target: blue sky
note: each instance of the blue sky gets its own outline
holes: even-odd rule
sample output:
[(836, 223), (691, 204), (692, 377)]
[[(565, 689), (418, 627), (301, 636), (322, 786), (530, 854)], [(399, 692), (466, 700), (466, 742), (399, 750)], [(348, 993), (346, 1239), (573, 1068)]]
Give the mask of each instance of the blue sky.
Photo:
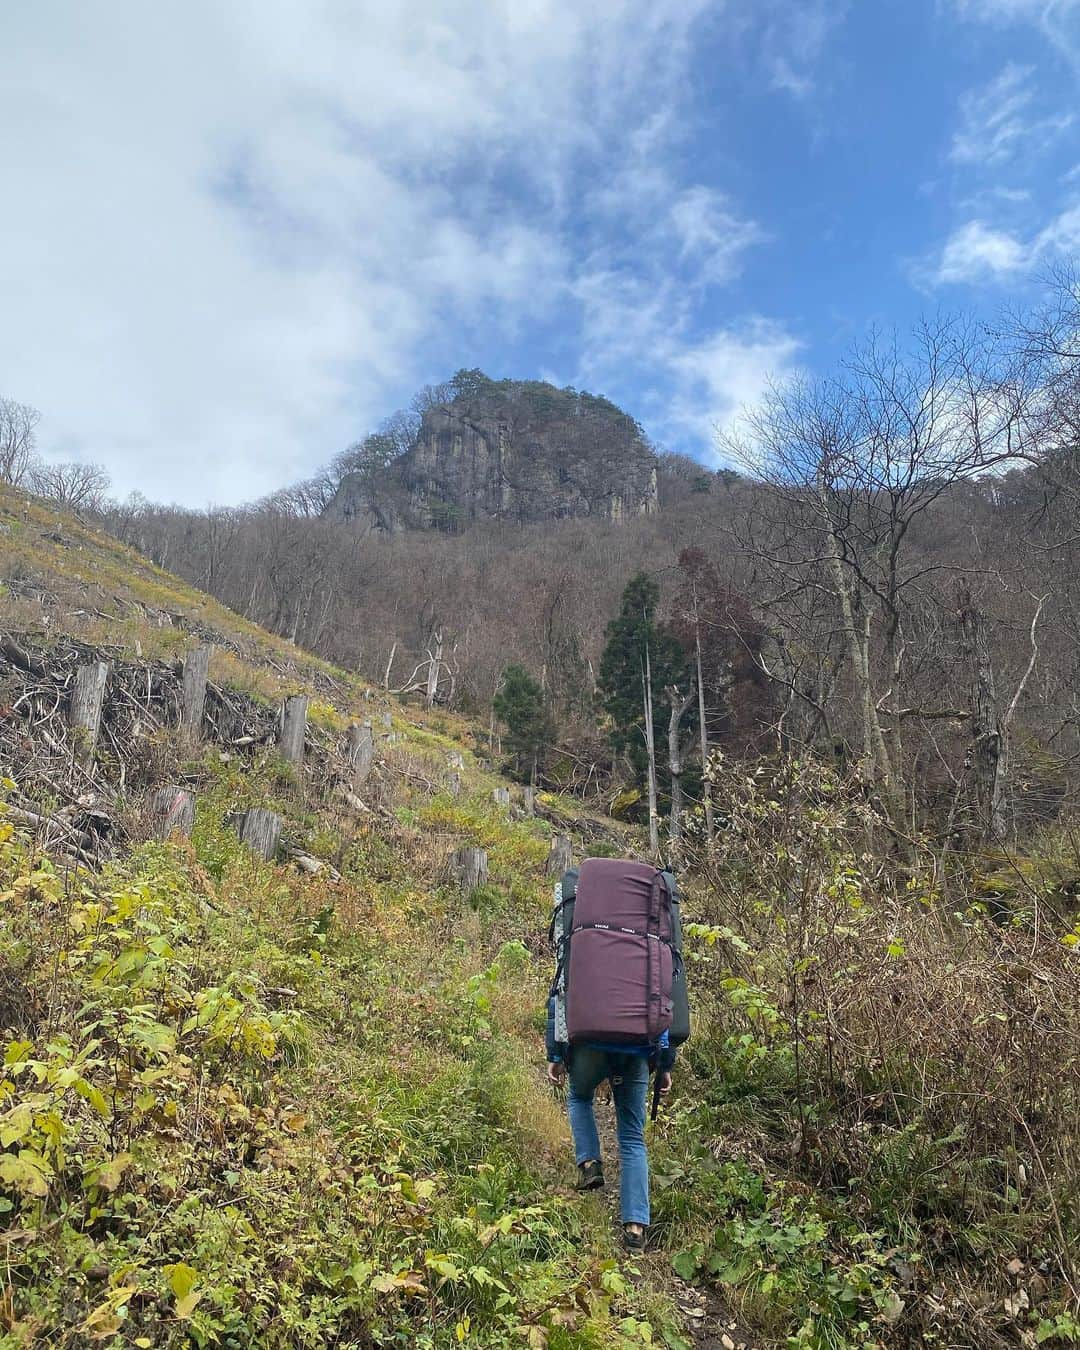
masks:
[(770, 380), (829, 368), (870, 325), (904, 330), (925, 311), (965, 309), (984, 314), (1038, 298), (1040, 275), (1080, 250), (1080, 0), (515, 0), (379, 0), (192, 0), (179, 9), (131, 0), (42, 0), (0, 9), (0, 42), (10, 55), (0, 85), (0, 163), (9, 206), (0, 216), (0, 393), (39, 407), (43, 452), (105, 463), (118, 489), (194, 505), (250, 498), (309, 472), (405, 402), (419, 385), (472, 365), (496, 376), (542, 377), (605, 393), (638, 417), (658, 444), (713, 460), (716, 426), (727, 426)]

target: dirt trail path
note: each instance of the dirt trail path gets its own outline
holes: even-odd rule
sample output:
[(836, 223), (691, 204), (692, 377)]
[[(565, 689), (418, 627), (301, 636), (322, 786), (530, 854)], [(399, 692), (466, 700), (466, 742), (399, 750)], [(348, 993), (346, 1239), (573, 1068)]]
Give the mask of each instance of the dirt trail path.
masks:
[[(763, 1350), (716, 1294), (683, 1281), (672, 1269), (668, 1253), (654, 1249), (648, 1249), (636, 1260), (648, 1274), (650, 1284), (667, 1291), (683, 1316), (687, 1335), (700, 1350)], [(607, 1083), (602, 1085), (596, 1093), (595, 1108), (605, 1173), (605, 1188), (600, 1194), (616, 1231), (621, 1231), (619, 1208), (619, 1161), (614, 1106)]]

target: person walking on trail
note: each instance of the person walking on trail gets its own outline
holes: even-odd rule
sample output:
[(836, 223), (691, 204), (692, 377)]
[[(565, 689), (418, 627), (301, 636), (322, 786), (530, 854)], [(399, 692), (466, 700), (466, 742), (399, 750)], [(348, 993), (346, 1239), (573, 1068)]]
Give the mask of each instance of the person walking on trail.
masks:
[(580, 868), (567, 872), (555, 889), (555, 909), (550, 931), (558, 965), (547, 1004), (547, 1075), (555, 1086), (568, 1079), (568, 1112), (578, 1169), (577, 1189), (585, 1191), (603, 1187), (604, 1175), (594, 1109), (595, 1091), (606, 1078), (612, 1087), (620, 1163), (620, 1203), (624, 1242), (632, 1250), (643, 1249), (650, 1220), (648, 1160), (644, 1134), (650, 1073), (656, 1074), (653, 1116), (660, 1096), (670, 1092), (677, 1047), (690, 1035), (676, 885), (671, 874), (632, 860), (587, 859)]
[[(670, 1093), (676, 1051), (670, 1048), (666, 1030), (656, 1047), (637, 1047), (588, 1042), (562, 1050), (549, 1039), (547, 1077), (558, 1086), (568, 1077), (567, 1105), (578, 1170), (577, 1190), (601, 1189), (605, 1183), (594, 1106), (595, 1091), (605, 1079), (609, 1081), (615, 1108), (620, 1167), (620, 1209), (626, 1247), (643, 1249), (650, 1218), (648, 1157), (644, 1138), (650, 1070), (659, 1074), (659, 1093)], [(553, 1011), (549, 1016), (549, 1031), (554, 1023)]]

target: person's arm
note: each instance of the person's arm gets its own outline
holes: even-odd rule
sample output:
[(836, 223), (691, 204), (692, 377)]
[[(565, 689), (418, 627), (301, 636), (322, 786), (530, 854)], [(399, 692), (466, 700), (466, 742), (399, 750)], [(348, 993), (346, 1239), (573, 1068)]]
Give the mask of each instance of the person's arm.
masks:
[(557, 1041), (555, 1037), (555, 995), (551, 995), (548, 1001), (546, 1027), (547, 1076), (554, 1083), (559, 1084), (566, 1071), (565, 1058), (566, 1047)]

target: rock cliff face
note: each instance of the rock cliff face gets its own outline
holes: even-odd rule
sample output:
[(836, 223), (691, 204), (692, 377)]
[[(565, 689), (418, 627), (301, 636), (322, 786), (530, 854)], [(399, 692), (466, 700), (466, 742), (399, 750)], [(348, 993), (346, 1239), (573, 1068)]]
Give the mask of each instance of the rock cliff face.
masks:
[(487, 519), (531, 523), (573, 516), (613, 520), (657, 510), (656, 459), (635, 422), (607, 400), (537, 382), (491, 381), (475, 374), (454, 398), (425, 410), (411, 448), (378, 474), (347, 474), (326, 511), (326, 518), (351, 522), (361, 529), (436, 528), (456, 530)]

